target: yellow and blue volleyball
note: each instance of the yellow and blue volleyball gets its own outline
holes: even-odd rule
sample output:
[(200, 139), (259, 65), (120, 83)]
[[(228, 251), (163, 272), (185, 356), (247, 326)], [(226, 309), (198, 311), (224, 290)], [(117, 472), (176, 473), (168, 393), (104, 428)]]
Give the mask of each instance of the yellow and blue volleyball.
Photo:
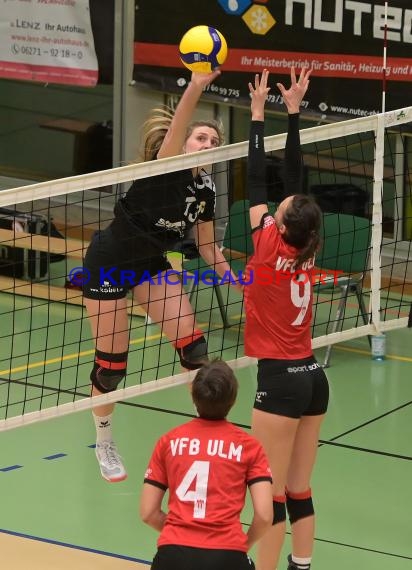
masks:
[(224, 63), (226, 59), (228, 50), (226, 41), (223, 35), (216, 29), (212, 27), (204, 25), (200, 25), (191, 28), (185, 33), (180, 42), (179, 47), (179, 53), (182, 63), (190, 70), (194, 72), (205, 73), (210, 73)]

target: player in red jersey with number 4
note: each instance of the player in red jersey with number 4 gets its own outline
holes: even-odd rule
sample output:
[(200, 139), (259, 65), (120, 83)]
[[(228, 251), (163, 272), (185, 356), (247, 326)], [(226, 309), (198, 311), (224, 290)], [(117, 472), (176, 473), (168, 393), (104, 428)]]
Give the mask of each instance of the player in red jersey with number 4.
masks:
[(328, 405), (329, 392), (326, 375), (314, 358), (311, 343), (312, 295), (312, 271), (320, 239), (321, 211), (312, 198), (301, 194), (302, 166), (299, 131), (299, 115), (300, 105), (308, 87), (310, 71), (302, 68), (298, 82), (292, 67), (290, 88), (277, 84), (288, 110), (288, 132), (285, 150), (285, 181), (286, 198), (280, 203), (273, 217), (268, 212), (265, 170), (264, 129), (264, 108), (268, 93), (268, 71), (264, 70), (249, 87), (251, 98), (251, 122), (248, 164), (248, 187), (254, 252), (246, 271), (256, 273), (262, 268), (272, 273), (273, 279), (266, 285), (254, 283), (245, 288), (246, 325), (245, 332), (245, 354), (258, 358), (258, 384), (252, 419), (252, 432), (262, 443), (269, 459), (273, 475), (273, 501), (274, 511), (273, 526), (259, 542), (257, 564), (259, 570), (274, 570), (277, 565), (286, 530), (286, 508), (288, 512), (292, 534), (292, 553), (288, 559), (288, 570), (308, 570), (311, 564), (314, 536), (314, 512), (311, 494), (310, 481), (317, 450), (320, 427)]
[[(170, 431), (158, 440), (145, 475), (140, 507), (141, 518), (160, 533), (157, 552), (152, 565), (152, 570), (254, 570), (254, 565), (246, 552), (270, 527), (273, 516), (270, 468), (261, 444), (254, 438), (225, 419), (236, 399), (238, 384), (231, 368), (222, 361), (215, 361), (205, 365), (200, 369), (192, 383), (192, 395), (199, 417)], [(244, 506), (246, 490), (249, 486), (254, 512), (253, 520), (246, 535), (243, 531), (239, 516)], [(162, 511), (162, 499), (169, 490), (168, 513)]]

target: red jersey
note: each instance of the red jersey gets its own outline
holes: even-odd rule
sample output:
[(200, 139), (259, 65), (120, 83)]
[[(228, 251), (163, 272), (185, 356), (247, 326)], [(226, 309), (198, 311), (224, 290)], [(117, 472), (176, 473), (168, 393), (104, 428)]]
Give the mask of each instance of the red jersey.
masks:
[(169, 544), (202, 548), (247, 551), (247, 539), (240, 522), (240, 514), (244, 506), (247, 486), (262, 480), (271, 481), (271, 474), (267, 458), (260, 443), (244, 431), (226, 420), (206, 420), (197, 418), (172, 430), (160, 438), (155, 447), (145, 475), (145, 483), (149, 483), (169, 491), (168, 512), (165, 524), (158, 540), (158, 546)]
[(252, 234), (254, 246), (254, 254), (250, 259), (246, 269), (245, 299), (246, 316), (245, 337), (245, 354), (260, 359), (264, 358), (294, 360), (312, 356), (311, 332), (313, 290), (312, 286), (314, 259), (309, 259), (296, 270), (296, 262), (297, 250), (284, 241), (272, 216), (266, 214), (262, 220), (262, 224)]

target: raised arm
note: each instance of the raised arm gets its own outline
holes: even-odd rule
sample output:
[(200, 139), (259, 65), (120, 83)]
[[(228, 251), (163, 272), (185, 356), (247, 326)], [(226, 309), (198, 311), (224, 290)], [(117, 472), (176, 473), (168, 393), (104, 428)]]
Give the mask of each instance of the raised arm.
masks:
[[(251, 121), (249, 143), (247, 187), (250, 204), (250, 217), (252, 229), (258, 227), (264, 214), (268, 211), (267, 204), (267, 193), (265, 171), (264, 129), (264, 112), (265, 104), (270, 88), (267, 84), (269, 75), (268, 70), (263, 70), (261, 77), (256, 74), (254, 85), (249, 82), (249, 88), (251, 99)], [(282, 83), (277, 83), (288, 111), (288, 132), (285, 150), (285, 192), (287, 196), (301, 192), (302, 182), (302, 158), (299, 131), (299, 115), (301, 103), (309, 85), (310, 69), (303, 68), (297, 81), (294, 67), (291, 67), (291, 86), (287, 90)]]
[(268, 211), (267, 202), (267, 194), (265, 170), (264, 127), (264, 109), (267, 96), (270, 90), (267, 84), (269, 73), (265, 68), (260, 78), (256, 73), (254, 84), (249, 83), (249, 88), (251, 99), (251, 120), (249, 140), (247, 177), (247, 190), (250, 206), (250, 218), (252, 230), (259, 225), (262, 217)]
[(299, 130), (299, 116), (301, 103), (309, 85), (309, 78), (312, 70), (303, 67), (297, 82), (296, 77), (295, 70), (292, 66), (291, 71), (291, 85), (288, 90), (281, 83), (277, 83), (277, 87), (279, 88), (288, 111), (288, 131), (285, 149), (284, 170), (284, 174), (285, 190), (284, 197), (300, 193), (302, 192), (303, 162), (301, 150)]
[(192, 72), (191, 80), (181, 98), (177, 106), (171, 123), (167, 133), (157, 155), (158, 159), (182, 154), (186, 137), (187, 129), (191, 121), (198, 102), (205, 87), (214, 81), (220, 74), (220, 69), (208, 74)]

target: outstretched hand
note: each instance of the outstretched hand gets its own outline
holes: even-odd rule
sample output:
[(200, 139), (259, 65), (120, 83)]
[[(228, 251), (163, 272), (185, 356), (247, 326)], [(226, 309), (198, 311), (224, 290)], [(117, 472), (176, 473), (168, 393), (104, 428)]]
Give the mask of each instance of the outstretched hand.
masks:
[(309, 85), (309, 78), (313, 69), (307, 68), (302, 68), (298, 81), (296, 79), (295, 68), (291, 66), (291, 85), (289, 89), (286, 89), (282, 83), (276, 83), (280, 91), (289, 114), (300, 113), (300, 105), (307, 90)]
[(220, 69), (217, 69), (210, 73), (192, 72), (191, 79), (191, 83), (201, 88), (202, 90), (215, 80), (221, 73)]
[(255, 76), (254, 86), (251, 82), (248, 83), (251, 99), (251, 108), (252, 120), (264, 121), (264, 109), (268, 94), (271, 89), (267, 85), (269, 75), (269, 71), (265, 68), (262, 72), (261, 77), (257, 73)]

